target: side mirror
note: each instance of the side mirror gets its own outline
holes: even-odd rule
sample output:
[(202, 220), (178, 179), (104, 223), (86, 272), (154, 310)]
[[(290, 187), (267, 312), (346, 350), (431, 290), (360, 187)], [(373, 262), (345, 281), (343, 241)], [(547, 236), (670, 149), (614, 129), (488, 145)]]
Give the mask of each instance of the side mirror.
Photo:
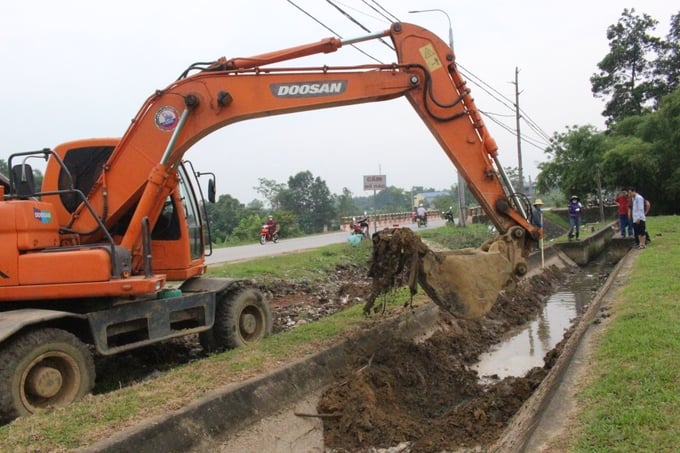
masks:
[(211, 177), (208, 182), (208, 200), (211, 204), (216, 202), (216, 189), (215, 180)]
[(19, 164), (13, 166), (11, 172), (11, 181), (14, 186), (14, 191), (16, 195), (22, 198), (32, 197), (35, 193), (35, 187), (33, 171), (29, 164)]

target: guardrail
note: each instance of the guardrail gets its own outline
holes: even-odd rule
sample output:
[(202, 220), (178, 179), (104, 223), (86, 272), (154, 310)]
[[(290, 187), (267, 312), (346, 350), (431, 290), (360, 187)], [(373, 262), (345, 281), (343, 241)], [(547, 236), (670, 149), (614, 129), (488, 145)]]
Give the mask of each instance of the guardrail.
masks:
[[(409, 210), (405, 212), (385, 213), (367, 215), (371, 228), (375, 227), (379, 229), (393, 227), (398, 227), (413, 223), (412, 214)], [(340, 218), (340, 230), (347, 231), (351, 230), (349, 226), (353, 219), (359, 219), (365, 216), (362, 215), (357, 216), (345, 216)], [(441, 219), (441, 212), (438, 210), (428, 210), (427, 213), (428, 219)]]

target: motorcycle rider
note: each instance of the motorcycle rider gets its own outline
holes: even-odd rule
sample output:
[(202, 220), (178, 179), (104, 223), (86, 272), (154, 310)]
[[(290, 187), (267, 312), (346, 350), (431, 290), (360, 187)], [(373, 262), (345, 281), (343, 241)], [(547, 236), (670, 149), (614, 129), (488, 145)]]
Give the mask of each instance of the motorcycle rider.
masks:
[(359, 218), (357, 222), (361, 230), (363, 235), (367, 238), (369, 237), (369, 229), (368, 216), (366, 212), (365, 211), (363, 217)]
[(417, 214), (418, 218), (423, 220), (424, 223), (427, 224), (427, 212), (422, 203), (421, 203), (417, 209)]
[(269, 215), (268, 219), (266, 223), (267, 226), (269, 230), (269, 235), (272, 236), (276, 233), (278, 233), (278, 229), (277, 224), (272, 215)]
[(454, 207), (450, 206), (448, 211), (444, 212), (444, 217), (446, 220), (446, 221), (452, 223), (450, 224), (454, 224), (453, 208)]

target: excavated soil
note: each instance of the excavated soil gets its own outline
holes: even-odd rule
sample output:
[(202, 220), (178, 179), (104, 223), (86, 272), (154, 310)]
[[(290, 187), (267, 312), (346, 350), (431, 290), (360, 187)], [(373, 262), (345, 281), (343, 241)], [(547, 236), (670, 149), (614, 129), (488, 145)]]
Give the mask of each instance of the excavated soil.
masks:
[(541, 275), (532, 278), (513, 291), (503, 293), (488, 316), (480, 320), (462, 320), (443, 314), (440, 329), (426, 341), (419, 343), (395, 337), (386, 330), (377, 349), (367, 353), (361, 344), (353, 345), (347, 367), (338, 375), (336, 383), (324, 393), (318, 405), (318, 412), (323, 417), (325, 446), (331, 451), (346, 452), (376, 451), (379, 447), (395, 451), (424, 452), (458, 451), (483, 448), (496, 441), (510, 419), (541, 382), (559, 354), (560, 345), (546, 357), (544, 367), (531, 369), (524, 377), (511, 377), (488, 384), (481, 384), (477, 373), (469, 368), (480, 354), (499, 341), (509, 332), (534, 317), (565, 276), (558, 268), (549, 268)]
[[(323, 394), (317, 409), (323, 420), (325, 445), (328, 452), (394, 451), (417, 452), (476, 451), (492, 444), (506, 427), (510, 419), (538, 386), (559, 355), (560, 344), (546, 357), (544, 367), (531, 369), (524, 377), (480, 381), (479, 376), (469, 367), (492, 345), (500, 342), (515, 329), (535, 317), (551, 294), (567, 279), (572, 270), (549, 267), (539, 275), (523, 280), (517, 288), (503, 292), (488, 315), (478, 320), (466, 320), (443, 314), (437, 330), (429, 339), (418, 343), (393, 336), (392, 332), (385, 330), (377, 347), (355, 344), (350, 349), (347, 367), (338, 374), (336, 382)], [(340, 267), (324, 282), (274, 282), (261, 287), (272, 308), (275, 334), (342, 310), (353, 304), (366, 304), (374, 288), (364, 265)], [(98, 382), (96, 393), (106, 392), (110, 385), (116, 387), (152, 377), (181, 363), (205, 357), (196, 338), (189, 337), (107, 359), (98, 364), (100, 375), (107, 378)], [(394, 279), (397, 283), (408, 284), (405, 274)], [(382, 315), (373, 313), (378, 327)], [(122, 359), (127, 366), (119, 367)]]

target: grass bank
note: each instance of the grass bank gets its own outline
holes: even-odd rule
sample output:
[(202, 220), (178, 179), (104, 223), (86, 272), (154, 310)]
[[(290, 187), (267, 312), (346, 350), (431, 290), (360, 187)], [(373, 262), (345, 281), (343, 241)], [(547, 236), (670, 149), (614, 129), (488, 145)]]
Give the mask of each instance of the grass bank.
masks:
[(647, 222), (653, 242), (646, 250), (636, 252), (635, 263), (625, 287), (618, 290), (607, 327), (601, 337), (591, 359), (585, 385), (581, 389), (578, 396), (578, 414), (569, 430), (571, 437), (558, 447), (560, 451), (591, 452), (676, 452), (680, 443), (680, 270), (680, 225), (677, 217), (650, 217)]

